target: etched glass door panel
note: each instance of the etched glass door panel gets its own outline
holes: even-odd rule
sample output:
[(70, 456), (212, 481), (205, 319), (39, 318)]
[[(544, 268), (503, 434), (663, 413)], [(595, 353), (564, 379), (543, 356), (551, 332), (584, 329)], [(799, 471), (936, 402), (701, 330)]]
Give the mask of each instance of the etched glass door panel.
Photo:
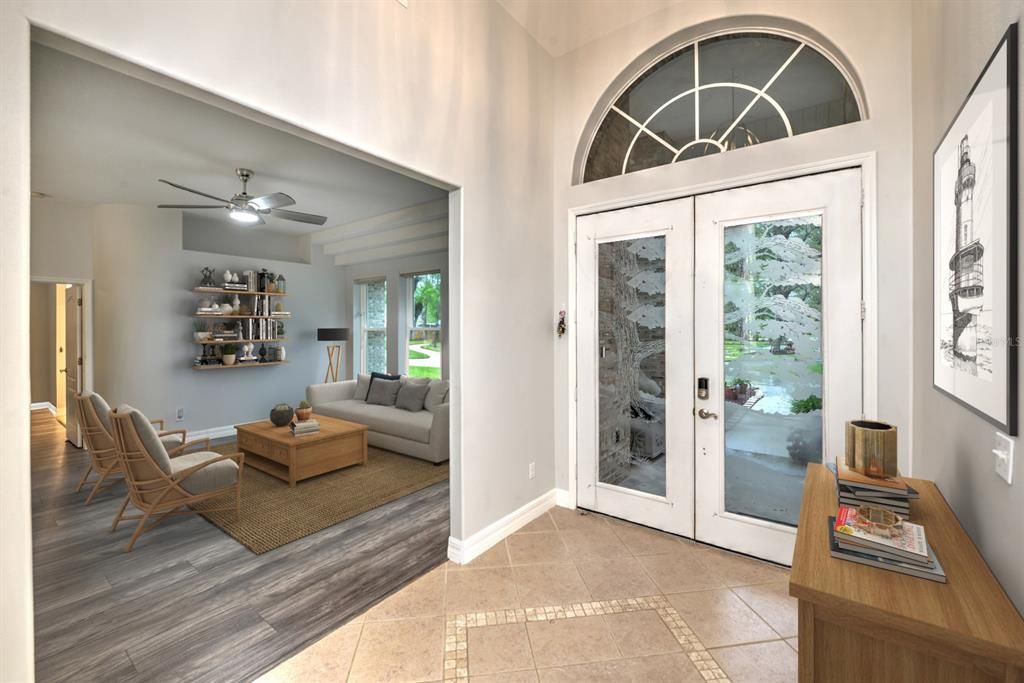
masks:
[(599, 444), (598, 479), (600, 483), (623, 487), (659, 496), (666, 494), (666, 448), (665, 409), (666, 389), (665, 358), (665, 236), (605, 242), (598, 245)]
[(725, 511), (796, 527), (807, 463), (822, 460), (822, 371), (822, 217), (820, 213), (725, 227), (723, 238), (723, 371), (725, 471)]

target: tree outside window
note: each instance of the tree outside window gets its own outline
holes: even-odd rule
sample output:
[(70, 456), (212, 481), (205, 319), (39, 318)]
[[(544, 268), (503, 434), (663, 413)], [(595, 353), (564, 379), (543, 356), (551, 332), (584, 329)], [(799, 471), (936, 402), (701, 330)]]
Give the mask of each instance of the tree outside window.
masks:
[(409, 330), (407, 364), (407, 375), (418, 377), (441, 378), (442, 372), (441, 358), (442, 352), (442, 280), (439, 272), (407, 276), (407, 290), (410, 302), (409, 311)]

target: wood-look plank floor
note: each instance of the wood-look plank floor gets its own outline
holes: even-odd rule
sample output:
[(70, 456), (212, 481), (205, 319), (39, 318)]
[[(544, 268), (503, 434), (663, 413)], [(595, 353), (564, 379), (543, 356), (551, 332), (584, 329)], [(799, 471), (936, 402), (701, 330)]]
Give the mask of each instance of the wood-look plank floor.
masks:
[(36, 681), (247, 681), (325, 635), (415, 578), (445, 561), (449, 531), (449, 486), (443, 482), (257, 557), (199, 516), (173, 517), (142, 537), (131, 554), (122, 552), (133, 529), (129, 522), (111, 534), (108, 527), (125, 492), (123, 482), (85, 507), (86, 490), (73, 492), (88, 463), (86, 453), (64, 442), (64, 429), (46, 410), (32, 413), (32, 468)]

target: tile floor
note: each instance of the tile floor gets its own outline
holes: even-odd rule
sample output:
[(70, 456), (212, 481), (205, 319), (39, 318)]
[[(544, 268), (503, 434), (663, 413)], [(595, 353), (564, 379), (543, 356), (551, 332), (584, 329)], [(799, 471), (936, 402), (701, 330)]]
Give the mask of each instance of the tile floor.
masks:
[(510, 683), (730, 680), (771, 683), (797, 680), (797, 602), (788, 596), (787, 570), (606, 517), (555, 508), (465, 566), (443, 564), (263, 676), (260, 683), (340, 681), (401, 683), (447, 681)]

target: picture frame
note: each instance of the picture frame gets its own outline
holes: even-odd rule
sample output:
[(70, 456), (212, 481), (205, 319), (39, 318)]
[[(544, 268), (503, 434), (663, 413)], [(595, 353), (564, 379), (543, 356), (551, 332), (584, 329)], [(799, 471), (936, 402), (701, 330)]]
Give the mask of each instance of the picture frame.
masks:
[(1018, 23), (1010, 25), (933, 152), (933, 387), (1013, 437), (1017, 435), (1018, 383), (1017, 324), (1018, 183)]

